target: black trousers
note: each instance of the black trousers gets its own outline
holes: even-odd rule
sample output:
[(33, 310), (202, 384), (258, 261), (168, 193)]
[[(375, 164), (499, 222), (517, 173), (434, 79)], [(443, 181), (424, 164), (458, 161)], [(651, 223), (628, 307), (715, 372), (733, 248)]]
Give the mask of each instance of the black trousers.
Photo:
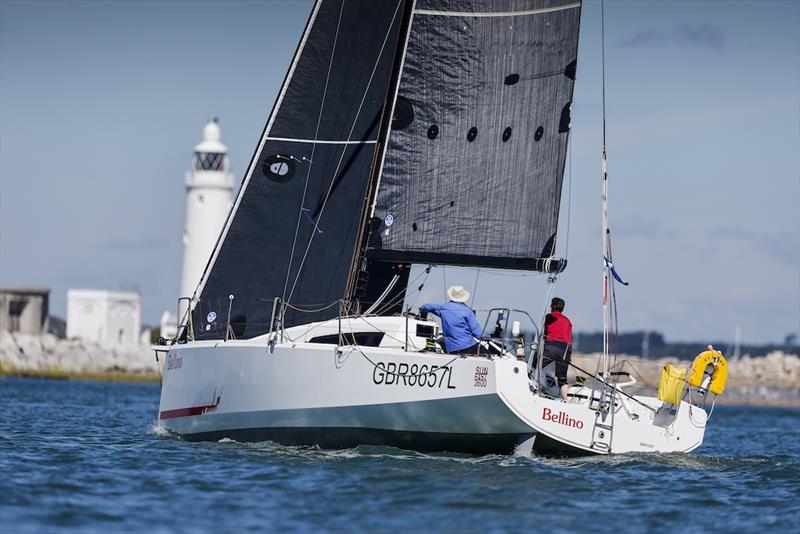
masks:
[(468, 354), (473, 355), (478, 353), (479, 346), (478, 342), (473, 345), (462, 349), (456, 350), (451, 352), (451, 354)]
[(568, 366), (571, 360), (571, 345), (562, 342), (552, 341), (547, 341), (544, 346), (543, 367), (547, 366), (551, 362), (555, 363), (557, 381), (559, 386), (567, 385), (567, 374)]

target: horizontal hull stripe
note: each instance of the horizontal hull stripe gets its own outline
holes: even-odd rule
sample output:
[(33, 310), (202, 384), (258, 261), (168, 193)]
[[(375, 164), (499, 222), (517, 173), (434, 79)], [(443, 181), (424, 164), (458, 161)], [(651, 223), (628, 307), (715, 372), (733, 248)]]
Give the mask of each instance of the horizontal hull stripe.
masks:
[(533, 9), (516, 11), (494, 12), (481, 12), (447, 11), (430, 10), (422, 9), (414, 10), (414, 15), (442, 16), (457, 17), (500, 17), (517, 16), (538, 14), (558, 11), (576, 8), (581, 6), (580, 2), (545, 8)]
[(304, 428), (353, 428), (376, 429), (416, 432), (438, 432), (464, 434), (492, 434), (529, 433), (531, 428), (510, 411), (499, 396), (491, 394), (449, 398), (349, 406), (338, 406), (247, 411), (237, 410), (217, 411), (207, 405), (208, 413), (198, 413), (203, 407), (192, 410), (173, 410), (163, 415), (174, 416), (163, 423), (166, 429), (181, 435), (234, 431), (241, 429)]
[(298, 143), (315, 144), (349, 145), (374, 144), (378, 142), (375, 140), (352, 140), (346, 141), (324, 140), (319, 140), (299, 138), (271, 137), (267, 137), (267, 140), (271, 141), (294, 142)]
[(183, 435), (187, 441), (217, 441), (226, 438), (241, 442), (252, 442), (269, 441), (290, 446), (316, 445), (322, 448), (338, 449), (355, 447), (361, 445), (388, 446), (424, 452), (455, 452), (471, 454), (509, 454), (513, 452), (520, 435), (515, 433), (497, 434), (473, 434), (403, 431), (354, 427), (290, 427), (276, 428), (272, 427), (223, 430)]
[(181, 417), (194, 416), (216, 411), (217, 405), (215, 404), (210, 405), (199, 406), (184, 408), (161, 411), (158, 418), (162, 420)]

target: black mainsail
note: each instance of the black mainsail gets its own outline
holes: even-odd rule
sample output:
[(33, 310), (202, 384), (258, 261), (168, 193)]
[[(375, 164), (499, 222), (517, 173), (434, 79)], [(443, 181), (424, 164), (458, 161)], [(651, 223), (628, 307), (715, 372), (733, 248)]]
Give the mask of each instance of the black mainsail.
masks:
[(569, 128), (569, 117), (576, 67), (580, 3), (572, 0), (416, 0), (394, 112), (394, 118), (377, 191), (373, 222), (380, 234), (367, 251), (367, 257), (376, 260), (553, 271), (562, 270), (566, 261), (553, 259)]
[[(196, 295), (197, 301), (193, 314), (196, 337), (218, 338), (226, 336), (228, 302), (231, 306), (231, 325), (237, 337), (252, 337), (268, 331), (273, 299), (278, 296), (300, 308), (314, 309), (343, 297), (361, 224), (365, 192), (376, 159), (380, 120), (390, 93), (388, 85), (398, 52), (398, 36), (408, 9), (406, 0), (317, 0), (303, 36), (230, 215)], [(285, 326), (336, 316), (339, 310), (335, 307), (308, 314), (287, 310)]]

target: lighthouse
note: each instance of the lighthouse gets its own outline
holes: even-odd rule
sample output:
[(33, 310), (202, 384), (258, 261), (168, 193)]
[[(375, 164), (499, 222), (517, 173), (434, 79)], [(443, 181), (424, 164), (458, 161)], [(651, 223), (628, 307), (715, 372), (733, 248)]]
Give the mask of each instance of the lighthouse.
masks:
[[(233, 177), (228, 171), (229, 166), (228, 149), (220, 140), (220, 128), (216, 118), (203, 127), (203, 140), (194, 147), (192, 169), (186, 173), (186, 199), (185, 222), (183, 234), (183, 261), (180, 293), (180, 297), (192, 297), (213, 251), (215, 244), (224, 224), (232, 203)], [(186, 302), (181, 302), (179, 322), (183, 317), (186, 309)]]

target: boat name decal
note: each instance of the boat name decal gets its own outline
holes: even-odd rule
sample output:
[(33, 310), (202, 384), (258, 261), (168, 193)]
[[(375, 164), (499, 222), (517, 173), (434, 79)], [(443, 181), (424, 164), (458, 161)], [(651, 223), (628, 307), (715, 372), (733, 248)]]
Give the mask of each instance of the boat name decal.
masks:
[(401, 385), (422, 387), (456, 389), (456, 386), (451, 384), (452, 374), (452, 366), (423, 365), (391, 362), (377, 362), (374, 366), (372, 380), (377, 385)]
[(483, 388), (487, 387), (488, 381), (488, 366), (477, 366), (475, 371), (474, 382), (474, 387), (479, 387)]
[(542, 418), (546, 421), (551, 421), (563, 425), (580, 429), (584, 428), (584, 423), (581, 421), (573, 418), (564, 411), (554, 412), (549, 408), (543, 407)]
[(174, 354), (170, 353), (167, 357), (166, 366), (166, 370), (178, 369), (182, 367), (182, 357), (178, 356)]

